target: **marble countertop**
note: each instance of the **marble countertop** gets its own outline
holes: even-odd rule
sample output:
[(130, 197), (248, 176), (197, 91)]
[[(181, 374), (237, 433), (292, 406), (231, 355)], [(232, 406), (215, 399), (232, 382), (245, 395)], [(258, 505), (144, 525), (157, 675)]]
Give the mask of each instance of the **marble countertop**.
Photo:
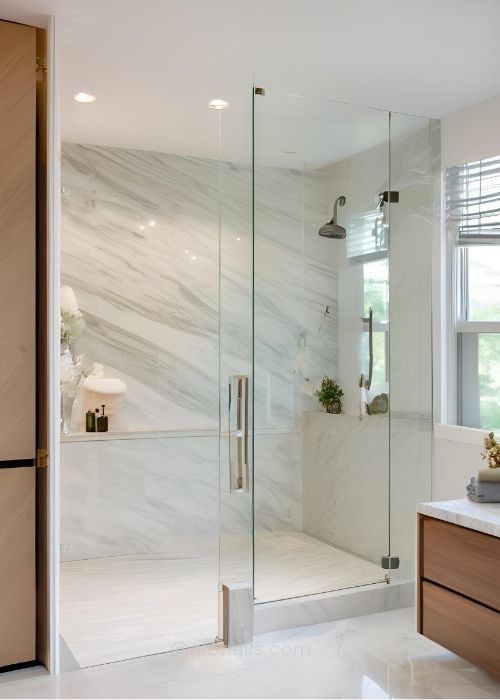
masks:
[(456, 500), (422, 503), (417, 506), (417, 512), (435, 518), (500, 538), (500, 503), (476, 503), (466, 498)]

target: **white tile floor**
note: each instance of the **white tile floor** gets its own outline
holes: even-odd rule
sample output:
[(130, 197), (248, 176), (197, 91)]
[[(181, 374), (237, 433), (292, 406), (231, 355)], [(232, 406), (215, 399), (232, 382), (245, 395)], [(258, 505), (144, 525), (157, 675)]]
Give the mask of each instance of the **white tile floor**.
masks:
[[(214, 557), (200, 552), (197, 556), (168, 558), (165, 554), (133, 555), (69, 562), (61, 564), (61, 625), (62, 635), (78, 665), (84, 667), (158, 653), (213, 642), (218, 634), (217, 598), (218, 564)], [(383, 572), (378, 566), (300, 533), (274, 533), (256, 538), (256, 602), (264, 602), (359, 586), (383, 580)], [(230, 556), (230, 568), (238, 578), (238, 547)]]
[(256, 636), (252, 645), (227, 649), (214, 645), (180, 651), (62, 674), (58, 677), (40, 676), (37, 669), (21, 672), (18, 680), (15, 672), (0, 676), (0, 698), (319, 698), (500, 698), (500, 682), (415, 632), (415, 609), (406, 609)]

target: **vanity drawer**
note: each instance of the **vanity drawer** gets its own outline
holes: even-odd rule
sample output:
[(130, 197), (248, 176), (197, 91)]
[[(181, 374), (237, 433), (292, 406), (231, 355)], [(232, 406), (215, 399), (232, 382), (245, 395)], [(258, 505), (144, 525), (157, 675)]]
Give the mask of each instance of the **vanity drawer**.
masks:
[(500, 678), (500, 614), (483, 606), (424, 580), (422, 584), (422, 632), (425, 636)]
[(500, 611), (500, 538), (498, 538), (432, 518), (424, 517), (422, 525), (423, 546), (422, 550), (421, 575), (424, 579), (435, 582)]

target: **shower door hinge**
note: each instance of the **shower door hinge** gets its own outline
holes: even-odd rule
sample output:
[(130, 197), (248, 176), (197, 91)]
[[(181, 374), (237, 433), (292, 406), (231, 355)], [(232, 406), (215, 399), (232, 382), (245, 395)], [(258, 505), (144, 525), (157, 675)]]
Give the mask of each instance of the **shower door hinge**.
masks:
[(384, 202), (389, 203), (399, 203), (399, 191), (394, 191), (390, 190), (392, 191), (385, 191), (378, 196), (382, 197)]
[(37, 457), (36, 464), (38, 468), (47, 468), (48, 466), (48, 450), (44, 448), (38, 448), (37, 451)]
[(395, 570), (399, 568), (400, 562), (400, 558), (397, 556), (388, 555), (381, 557), (381, 565), (382, 569), (389, 570)]
[(259, 87), (255, 87), (254, 89), (254, 93), (257, 95), (265, 96), (265, 88)]

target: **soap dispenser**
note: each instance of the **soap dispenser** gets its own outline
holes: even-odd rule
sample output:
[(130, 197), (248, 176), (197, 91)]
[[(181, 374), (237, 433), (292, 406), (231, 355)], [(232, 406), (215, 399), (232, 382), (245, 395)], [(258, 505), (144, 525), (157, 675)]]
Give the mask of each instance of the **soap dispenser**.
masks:
[(105, 413), (105, 405), (102, 405), (102, 413), (101, 415), (97, 417), (97, 431), (100, 432), (107, 432), (108, 430), (108, 417)]

